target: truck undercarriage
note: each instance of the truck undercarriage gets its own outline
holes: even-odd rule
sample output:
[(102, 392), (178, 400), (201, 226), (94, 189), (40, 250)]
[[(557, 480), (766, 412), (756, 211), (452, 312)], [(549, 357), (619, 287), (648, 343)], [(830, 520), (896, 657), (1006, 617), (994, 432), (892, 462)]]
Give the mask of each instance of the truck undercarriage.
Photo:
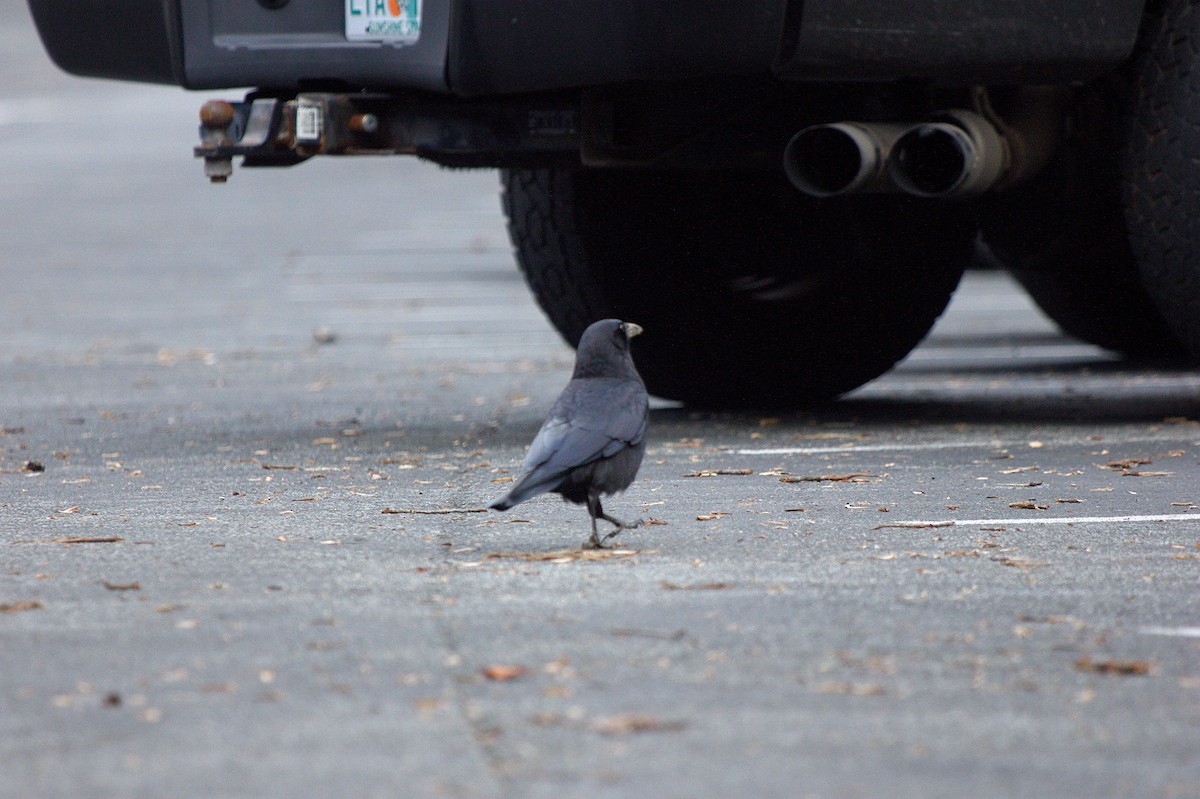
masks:
[[(1161, 63), (1194, 20), (1188, 1), (1136, 4), (1098, 0), (872, 3), (849, 0), (760, 0), (744, 3), (423, 0), (259, 0), (255, 3), (124, 0), (119, 27), (110, 8), (52, 0), (30, 0), (45, 45), (58, 64), (78, 74), (180, 84), (188, 88), (257, 87), (241, 101), (213, 100), (202, 105), (199, 156), (211, 181), (226, 182), (237, 158), (246, 167), (294, 165), (317, 155), (415, 155), (452, 167), (499, 167), (517, 261), (550, 320), (572, 344), (590, 321), (607, 316), (638, 319), (646, 329), (637, 357), (652, 392), (697, 403), (806, 403), (834, 397), (882, 373), (914, 347), (941, 313), (981, 235), (1049, 314), (1074, 336), (1132, 355), (1200, 355), (1200, 261), (1170, 256), (1195, 235), (1182, 217), (1163, 240), (1163, 216), (1178, 209), (1160, 195), (1176, 185), (1153, 166), (1195, 170), (1179, 152), (1161, 150), (1162, 104), (1191, 107), (1184, 66)], [(715, 370), (727, 376), (718, 388), (706, 377)]]

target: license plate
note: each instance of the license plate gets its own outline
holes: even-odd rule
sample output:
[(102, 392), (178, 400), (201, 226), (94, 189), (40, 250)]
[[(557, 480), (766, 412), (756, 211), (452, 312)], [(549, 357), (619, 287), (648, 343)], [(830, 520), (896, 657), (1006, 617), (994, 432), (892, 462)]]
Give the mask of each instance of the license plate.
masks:
[(345, 0), (345, 37), (351, 41), (370, 41), (397, 44), (414, 44), (419, 40), (421, 24), (421, 0)]

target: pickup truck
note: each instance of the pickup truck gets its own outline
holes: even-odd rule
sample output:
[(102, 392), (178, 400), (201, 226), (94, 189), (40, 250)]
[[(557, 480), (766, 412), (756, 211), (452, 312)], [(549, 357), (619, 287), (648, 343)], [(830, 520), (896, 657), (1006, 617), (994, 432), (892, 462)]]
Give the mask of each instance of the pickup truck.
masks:
[(246, 167), (286, 166), (320, 155), (410, 154), (456, 168), (500, 168), (504, 208), (519, 268), (552, 323), (571, 344), (598, 317), (635, 319), (646, 328), (635, 355), (649, 389), (658, 395), (699, 404), (796, 406), (836, 397), (886, 372), (921, 340), (942, 312), (981, 240), (1008, 266), (1044, 311), (1074, 337), (1133, 356), (1200, 358), (1200, 48), (1200, 11), (1192, 0), (710, 0), (110, 0), (28, 0), (45, 48), (59, 66), (78, 75), (174, 84), (200, 90), (254, 87), (242, 100), (204, 102), (196, 153), (212, 181), (226, 181), (236, 158)]

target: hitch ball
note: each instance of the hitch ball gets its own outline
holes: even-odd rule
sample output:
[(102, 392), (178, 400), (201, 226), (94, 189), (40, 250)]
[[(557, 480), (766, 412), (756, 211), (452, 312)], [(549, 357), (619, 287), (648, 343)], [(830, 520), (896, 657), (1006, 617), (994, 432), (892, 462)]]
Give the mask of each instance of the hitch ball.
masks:
[[(235, 118), (235, 111), (231, 103), (221, 100), (212, 100), (203, 104), (200, 110), (201, 129), (200, 134), (202, 148), (219, 148), (231, 146), (233, 142), (229, 135), (229, 129)], [(232, 173), (232, 157), (226, 154), (204, 155), (205, 175), (214, 183), (224, 183)]]

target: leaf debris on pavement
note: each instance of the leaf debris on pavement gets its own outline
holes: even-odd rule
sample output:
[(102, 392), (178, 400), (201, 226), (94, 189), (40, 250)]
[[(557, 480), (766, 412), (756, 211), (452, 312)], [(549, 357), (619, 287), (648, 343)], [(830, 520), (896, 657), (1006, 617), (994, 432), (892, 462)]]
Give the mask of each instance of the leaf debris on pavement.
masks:
[(608, 736), (626, 735), (634, 733), (679, 731), (687, 727), (686, 722), (679, 720), (666, 720), (650, 714), (629, 712), (598, 717), (590, 721), (587, 726), (593, 731)]
[(1088, 671), (1106, 675), (1127, 676), (1142, 676), (1150, 674), (1153, 669), (1153, 664), (1148, 661), (1142, 660), (1093, 659), (1088, 656), (1084, 656), (1075, 661), (1075, 667), (1081, 671)]
[(1121, 471), (1126, 471), (1138, 466), (1151, 464), (1152, 460), (1148, 458), (1139, 458), (1135, 457), (1118, 460), (1109, 461), (1103, 466), (1106, 468)]
[(505, 682), (514, 680), (527, 675), (531, 671), (528, 667), (516, 664), (489, 664), (481, 669), (481, 673), (483, 677), (491, 681)]
[(741, 476), (754, 474), (753, 470), (749, 469), (706, 469), (686, 473), (680, 476), (685, 477), (702, 477), (725, 476)]
[(39, 600), (22, 600), (9, 603), (0, 603), (0, 613), (15, 613), (44, 608), (44, 604)]
[(786, 483), (817, 482), (833, 482), (864, 483), (880, 476), (875, 474), (862, 472), (853, 472), (844, 474), (829, 474), (813, 476), (783, 476), (779, 478), (779, 482)]
[(937, 528), (955, 526), (956, 522), (952, 520), (947, 520), (943, 521), (906, 521), (876, 525), (870, 529), (876, 530), (892, 528), (905, 529), (914, 529)]
[(862, 682), (828, 681), (819, 683), (813, 686), (816, 692), (826, 694), (838, 694), (856, 696), (878, 696), (886, 693), (886, 687), (878, 683)]
[(562, 563), (574, 561), (592, 561), (629, 558), (642, 554), (655, 554), (658, 550), (602, 549), (586, 549), (576, 548), (536, 552), (525, 552), (515, 551), (490, 553), (485, 556), (489, 559), (512, 559), (528, 561), (542, 561), (554, 563)]
[(23, 462), (19, 468), (14, 469), (0, 468), (0, 474), (39, 474), (44, 472), (45, 468), (42, 463), (37, 461), (28, 460)]
[(993, 556), (989, 559), (1006, 566), (1023, 569), (1035, 568), (1048, 565), (1045, 561), (1004, 555)]
[(75, 536), (71, 537), (52, 539), (41, 539), (21, 541), (16, 541), (12, 543), (64, 544), (112, 543), (123, 542), (124, 538), (117, 536)]
[(381, 510), (381, 514), (404, 514), (427, 515), (463, 514), (468, 513), (486, 513), (488, 508), (443, 508), (433, 509), (399, 508), (386, 507)]

